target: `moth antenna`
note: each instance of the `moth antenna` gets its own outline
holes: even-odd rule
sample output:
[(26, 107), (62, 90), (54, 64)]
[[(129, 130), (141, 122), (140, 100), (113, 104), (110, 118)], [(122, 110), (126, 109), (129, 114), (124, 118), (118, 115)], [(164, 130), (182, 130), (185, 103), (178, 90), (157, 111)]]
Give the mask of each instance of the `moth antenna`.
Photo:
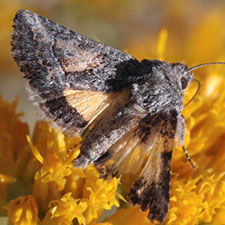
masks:
[(197, 65), (192, 67), (187, 70), (189, 72), (193, 70), (198, 69), (198, 68), (210, 65), (224, 64), (225, 66), (225, 62), (211, 62), (209, 63), (205, 63)]
[(189, 155), (188, 154), (188, 153), (185, 147), (183, 145), (182, 147), (185, 154), (193, 169), (197, 168), (196, 167), (194, 163), (192, 161)]
[(198, 86), (198, 87), (194, 95), (193, 96), (184, 106), (185, 107), (191, 103), (195, 98), (199, 92), (201, 85), (200, 81), (196, 79), (191, 80), (197, 82)]

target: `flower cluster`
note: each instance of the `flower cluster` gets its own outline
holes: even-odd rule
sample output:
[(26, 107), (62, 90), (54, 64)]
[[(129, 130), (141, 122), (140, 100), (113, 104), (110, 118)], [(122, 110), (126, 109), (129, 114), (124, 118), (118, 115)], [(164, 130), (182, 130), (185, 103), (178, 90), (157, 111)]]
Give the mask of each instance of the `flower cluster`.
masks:
[[(1, 140), (0, 153), (0, 175), (1, 179), (0, 188), (0, 197), (1, 201), (0, 208), (2, 216), (8, 212), (8, 217), (11, 223), (16, 225), (29, 224), (73, 224), (73, 221), (77, 220), (78, 224), (86, 224), (95, 223), (101, 215), (104, 210), (109, 210), (114, 206), (119, 206), (118, 198), (123, 199), (121, 195), (116, 192), (119, 179), (115, 178), (108, 181), (99, 178), (98, 172), (91, 165), (84, 171), (73, 167), (72, 162), (79, 154), (79, 146), (80, 138), (70, 138), (56, 130), (50, 128), (46, 122), (38, 122), (35, 127), (32, 142), (28, 135), (28, 127), (26, 123), (22, 123), (19, 119), (20, 115), (16, 113), (17, 100), (11, 104), (7, 103), (0, 99), (0, 111), (1, 123), (0, 136)], [(69, 153), (66, 151), (70, 149)]]
[[(120, 179), (116, 178), (109, 180), (100, 179), (98, 172), (91, 166), (87, 167), (84, 171), (78, 168), (74, 168), (72, 162), (79, 155), (80, 137), (71, 138), (52, 128), (45, 122), (37, 122), (31, 137), (28, 125), (20, 120), (22, 114), (16, 112), (18, 100), (8, 104), (0, 96), (0, 218), (7, 217), (11, 224), (20, 225), (50, 224), (70, 225), (68, 224), (93, 225), (97, 224), (106, 225), (151, 225), (147, 218), (147, 212), (141, 212), (138, 206), (134, 207), (130, 206), (118, 192), (117, 189)], [(225, 70), (223, 66), (212, 66), (195, 72), (195, 77), (201, 81), (201, 88), (196, 98), (184, 108), (183, 113), (186, 123), (185, 145), (191, 158), (196, 165), (196, 169), (192, 168), (185, 156), (180, 146), (174, 149), (173, 156), (172, 176), (170, 200), (170, 207), (165, 225), (193, 225), (203, 223), (214, 225), (224, 224), (225, 218), (225, 102)], [(222, 11), (214, 11), (196, 25), (196, 31), (182, 45), (186, 55), (180, 53), (181, 49), (176, 47), (176, 40), (172, 33), (170, 39), (170, 30), (162, 29), (159, 35), (158, 43), (155, 43), (148, 37), (140, 43), (135, 42), (131, 43), (128, 49), (130, 53), (139, 59), (148, 58), (156, 58), (169, 61), (179, 61), (182, 54), (189, 66), (197, 64), (199, 58), (203, 55), (205, 61), (211, 61), (212, 57), (219, 61), (225, 61), (224, 54), (224, 45), (214, 43), (215, 34), (220, 33), (224, 23)], [(196, 91), (196, 83), (193, 82), (185, 93), (184, 104), (190, 100)], [(105, 214), (104, 210), (110, 210), (114, 205), (118, 210), (112, 215)], [(147, 53), (148, 46), (156, 46), (154, 56)], [(173, 10), (175, 17), (183, 13), (179, 7), (179, 11)], [(220, 41), (225, 39), (221, 36)]]

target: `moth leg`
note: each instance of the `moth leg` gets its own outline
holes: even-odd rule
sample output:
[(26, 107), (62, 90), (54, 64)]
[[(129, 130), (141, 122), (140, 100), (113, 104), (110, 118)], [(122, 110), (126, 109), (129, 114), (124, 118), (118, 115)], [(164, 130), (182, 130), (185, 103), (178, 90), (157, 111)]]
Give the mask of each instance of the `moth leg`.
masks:
[(177, 128), (175, 136), (176, 139), (182, 147), (184, 146), (184, 142), (185, 130), (185, 119), (183, 115), (179, 114), (177, 117)]
[(193, 168), (195, 168), (195, 164), (192, 161), (184, 145), (185, 128), (185, 120), (184, 116), (180, 115), (178, 115), (178, 121), (176, 133), (176, 138), (179, 142), (180, 143), (187, 158)]

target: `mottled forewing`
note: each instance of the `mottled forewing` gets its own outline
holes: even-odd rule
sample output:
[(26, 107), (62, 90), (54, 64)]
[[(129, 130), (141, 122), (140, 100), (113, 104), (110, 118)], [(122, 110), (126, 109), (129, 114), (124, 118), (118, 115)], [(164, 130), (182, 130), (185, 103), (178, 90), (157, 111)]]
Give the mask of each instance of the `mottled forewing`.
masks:
[[(123, 52), (104, 45), (83, 36), (51, 21), (26, 10), (19, 10), (14, 19), (14, 32), (12, 38), (12, 54), (16, 62), (28, 80), (28, 89), (33, 101), (37, 103), (43, 112), (44, 118), (63, 128), (63, 131), (69, 131), (69, 133), (81, 133), (89, 123), (91, 118), (96, 115), (95, 109), (99, 112), (113, 102), (112, 95), (100, 93), (98, 97), (96, 92), (113, 93), (118, 93), (128, 87), (130, 81), (129, 77), (133, 76), (139, 64), (133, 57)], [(78, 107), (80, 98), (84, 102), (89, 101), (92, 96), (94, 100), (94, 105), (87, 114), (82, 114), (81, 106)], [(91, 97), (87, 96), (91, 94)]]

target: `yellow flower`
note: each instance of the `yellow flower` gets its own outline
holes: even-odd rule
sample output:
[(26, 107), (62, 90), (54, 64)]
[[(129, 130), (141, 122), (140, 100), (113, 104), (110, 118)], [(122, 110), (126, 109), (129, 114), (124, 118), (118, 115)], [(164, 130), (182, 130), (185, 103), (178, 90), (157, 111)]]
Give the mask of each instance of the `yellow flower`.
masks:
[(124, 200), (122, 196), (120, 194), (116, 193), (118, 182), (119, 184), (119, 180), (118, 178), (114, 178), (108, 181), (102, 180), (104, 179), (99, 179), (99, 175), (94, 168), (95, 167), (90, 166), (85, 170), (86, 178), (86, 182), (84, 186), (84, 191), (83, 195), (86, 202), (87, 201), (89, 207), (86, 213), (87, 224), (88, 223), (94, 219), (97, 219), (104, 209), (109, 210), (111, 209), (113, 205), (117, 206), (118, 208), (119, 204), (119, 203), (116, 197), (118, 196), (119, 198)]
[[(122, 195), (117, 193), (117, 189), (120, 179), (102, 180), (92, 165), (83, 171), (79, 168), (74, 168), (72, 162), (79, 153), (80, 138), (70, 138), (52, 128), (45, 122), (37, 122), (32, 136), (29, 135), (28, 125), (20, 121), (21, 114), (16, 112), (17, 102), (5, 103), (0, 96), (0, 216), (7, 216), (12, 224), (20, 225), (29, 224), (87, 224), (96, 225), (151, 225), (147, 218), (148, 212), (142, 212), (138, 206), (134, 207), (123, 202), (123, 207), (119, 207), (119, 199), (123, 199)], [(195, 170), (191, 167), (179, 145), (173, 152), (173, 163), (170, 202), (170, 208), (164, 225), (191, 225), (200, 224), (217, 225), (224, 224), (225, 218), (225, 100), (225, 70), (223, 66), (215, 66), (194, 71), (194, 77), (201, 81), (201, 88), (196, 98), (184, 108), (183, 112), (186, 122), (185, 147), (196, 165)], [(169, 61), (184, 61), (189, 66), (208, 61), (225, 61), (224, 44), (225, 33), (224, 28), (224, 9), (216, 6), (209, 10), (197, 21), (189, 21), (188, 26), (193, 26), (192, 33), (187, 33), (185, 26), (180, 27), (180, 22), (188, 15), (185, 7), (191, 7), (187, 1), (176, 1), (176, 8), (173, 3), (167, 7), (168, 14), (163, 28), (159, 34), (158, 42), (154, 39), (155, 35), (151, 30), (142, 34), (141, 41), (134, 41), (131, 36), (125, 41), (130, 44), (128, 51), (140, 60), (144, 58), (156, 58)], [(1, 14), (3, 23), (1, 25), (6, 28), (3, 34), (3, 40), (9, 39), (10, 28), (3, 18), (13, 17), (16, 6), (11, 7), (8, 3)], [(194, 94), (198, 85), (193, 82), (185, 92), (184, 105)], [(110, 10), (116, 1), (110, 1), (104, 4), (98, 3), (98, 12), (105, 6)], [(101, 17), (109, 17), (115, 20), (119, 17), (116, 13), (108, 14), (109, 10), (104, 13), (99, 13)], [(110, 216), (104, 215), (103, 210), (110, 210), (114, 205), (118, 208), (114, 215)], [(8, 57), (2, 54), (0, 60), (5, 61), (5, 65), (9, 65)], [(87, 9), (94, 9), (96, 3), (87, 4)], [(123, 2), (120, 12), (127, 10), (127, 5)], [(122, 178), (132, 181), (132, 174)], [(5, 52), (9, 52), (8, 46), (4, 45)], [(126, 18), (124, 13), (120, 15), (120, 18)]]
[[(70, 138), (66, 137), (61, 133), (51, 128), (44, 122), (37, 124), (33, 138), (41, 150), (40, 152), (28, 138), (28, 141), (33, 153), (39, 162), (43, 164), (41, 168), (36, 173), (34, 178), (35, 178), (33, 189), (33, 193), (39, 204), (39, 208), (43, 212), (47, 211), (48, 202), (51, 202), (61, 197), (62, 192), (71, 192), (71, 198), (79, 198), (84, 205), (84, 202), (87, 206), (82, 212), (85, 217), (85, 220), (89, 223), (100, 216), (104, 209), (109, 209), (114, 205), (118, 206), (118, 202), (116, 196), (121, 196), (116, 193), (117, 186), (119, 182), (119, 179), (113, 179), (110, 181), (105, 181), (99, 178), (99, 175), (93, 167), (88, 167), (84, 172), (78, 168), (77, 169), (72, 166), (72, 161), (79, 155), (79, 138), (71, 140)], [(66, 155), (65, 154), (68, 143), (78, 146), (74, 148)], [(56, 219), (61, 221), (62, 215)], [(48, 220), (54, 217), (50, 216)], [(65, 222), (69, 220), (65, 218)], [(41, 152), (44, 154), (42, 157)], [(45, 217), (44, 221), (46, 221)], [(78, 220), (78, 222), (82, 220)]]
[(48, 202), (51, 200), (61, 196), (60, 192), (64, 189), (66, 182), (66, 177), (72, 174), (73, 168), (71, 162), (78, 156), (79, 152), (78, 146), (74, 148), (66, 155), (66, 150), (70, 148), (69, 146), (75, 146), (80, 141), (79, 137), (72, 140), (65, 136), (61, 133), (49, 127), (47, 123), (43, 122), (41, 123), (37, 123), (35, 128), (33, 137), (33, 141), (39, 148), (35, 147), (28, 136), (28, 140), (31, 150), (35, 157), (41, 164), (38, 169), (34, 176), (33, 193), (39, 204), (39, 209), (42, 211), (46, 211), (48, 208)]
[[(20, 121), (19, 118), (22, 114), (16, 112), (16, 108), (18, 103), (18, 99), (11, 104), (3, 101), (0, 95), (0, 215), (6, 215), (6, 208), (8, 201), (15, 197), (14, 190), (17, 190), (18, 195), (23, 195), (28, 193), (31, 186), (29, 182), (32, 175), (32, 171), (27, 171), (27, 165), (30, 161), (32, 157), (31, 153), (28, 151), (25, 137), (28, 133), (28, 125)], [(27, 190), (23, 190), (24, 186), (27, 186)]]
[(71, 196), (72, 193), (67, 193), (60, 199), (51, 201), (49, 205), (49, 210), (46, 214), (45, 218), (42, 220), (41, 225), (46, 225), (57, 224), (64, 225), (73, 224), (73, 220), (76, 218), (79, 224), (81, 224), (85, 225), (86, 223), (83, 213), (87, 208), (87, 203), (85, 202), (79, 202), (73, 198)]
[(35, 225), (39, 221), (38, 216), (38, 212), (37, 205), (33, 196), (28, 195), (30, 196), (20, 197), (19, 197), (9, 203), (8, 210), (8, 217), (11, 223), (15, 225)]
[(212, 171), (208, 170), (204, 174), (200, 175), (195, 178), (189, 178), (188, 182), (186, 179), (173, 180), (172, 184), (171, 193), (170, 208), (168, 218), (165, 224), (197, 224), (201, 221), (210, 222), (217, 209), (223, 206), (225, 202), (225, 182), (225, 172), (217, 175)]
[[(120, 206), (117, 197), (123, 199), (121, 195), (116, 192), (119, 179), (105, 180), (100, 179), (97, 171), (91, 166), (84, 171), (79, 168), (73, 168), (72, 161), (79, 155), (80, 138), (70, 138), (61, 133), (57, 130), (51, 129), (46, 122), (38, 122), (34, 130), (32, 141), (28, 135), (28, 125), (19, 121), (20, 114), (16, 114), (16, 109), (17, 101), (11, 104), (4, 102), (0, 99), (0, 136), (1, 140), (0, 157), (0, 179), (1, 177), (0, 191), (1, 215), (6, 214), (6, 208), (8, 208), (8, 213), (11, 223), (18, 225), (29, 224), (36, 224), (39, 219), (41, 224), (72, 224), (72, 221), (76, 218), (79, 224), (89, 224), (92, 222), (97, 222), (97, 220), (105, 209), (110, 210), (113, 205)], [(11, 201), (7, 207), (7, 199), (16, 199)], [(25, 197), (20, 197), (25, 194), (31, 194)]]

